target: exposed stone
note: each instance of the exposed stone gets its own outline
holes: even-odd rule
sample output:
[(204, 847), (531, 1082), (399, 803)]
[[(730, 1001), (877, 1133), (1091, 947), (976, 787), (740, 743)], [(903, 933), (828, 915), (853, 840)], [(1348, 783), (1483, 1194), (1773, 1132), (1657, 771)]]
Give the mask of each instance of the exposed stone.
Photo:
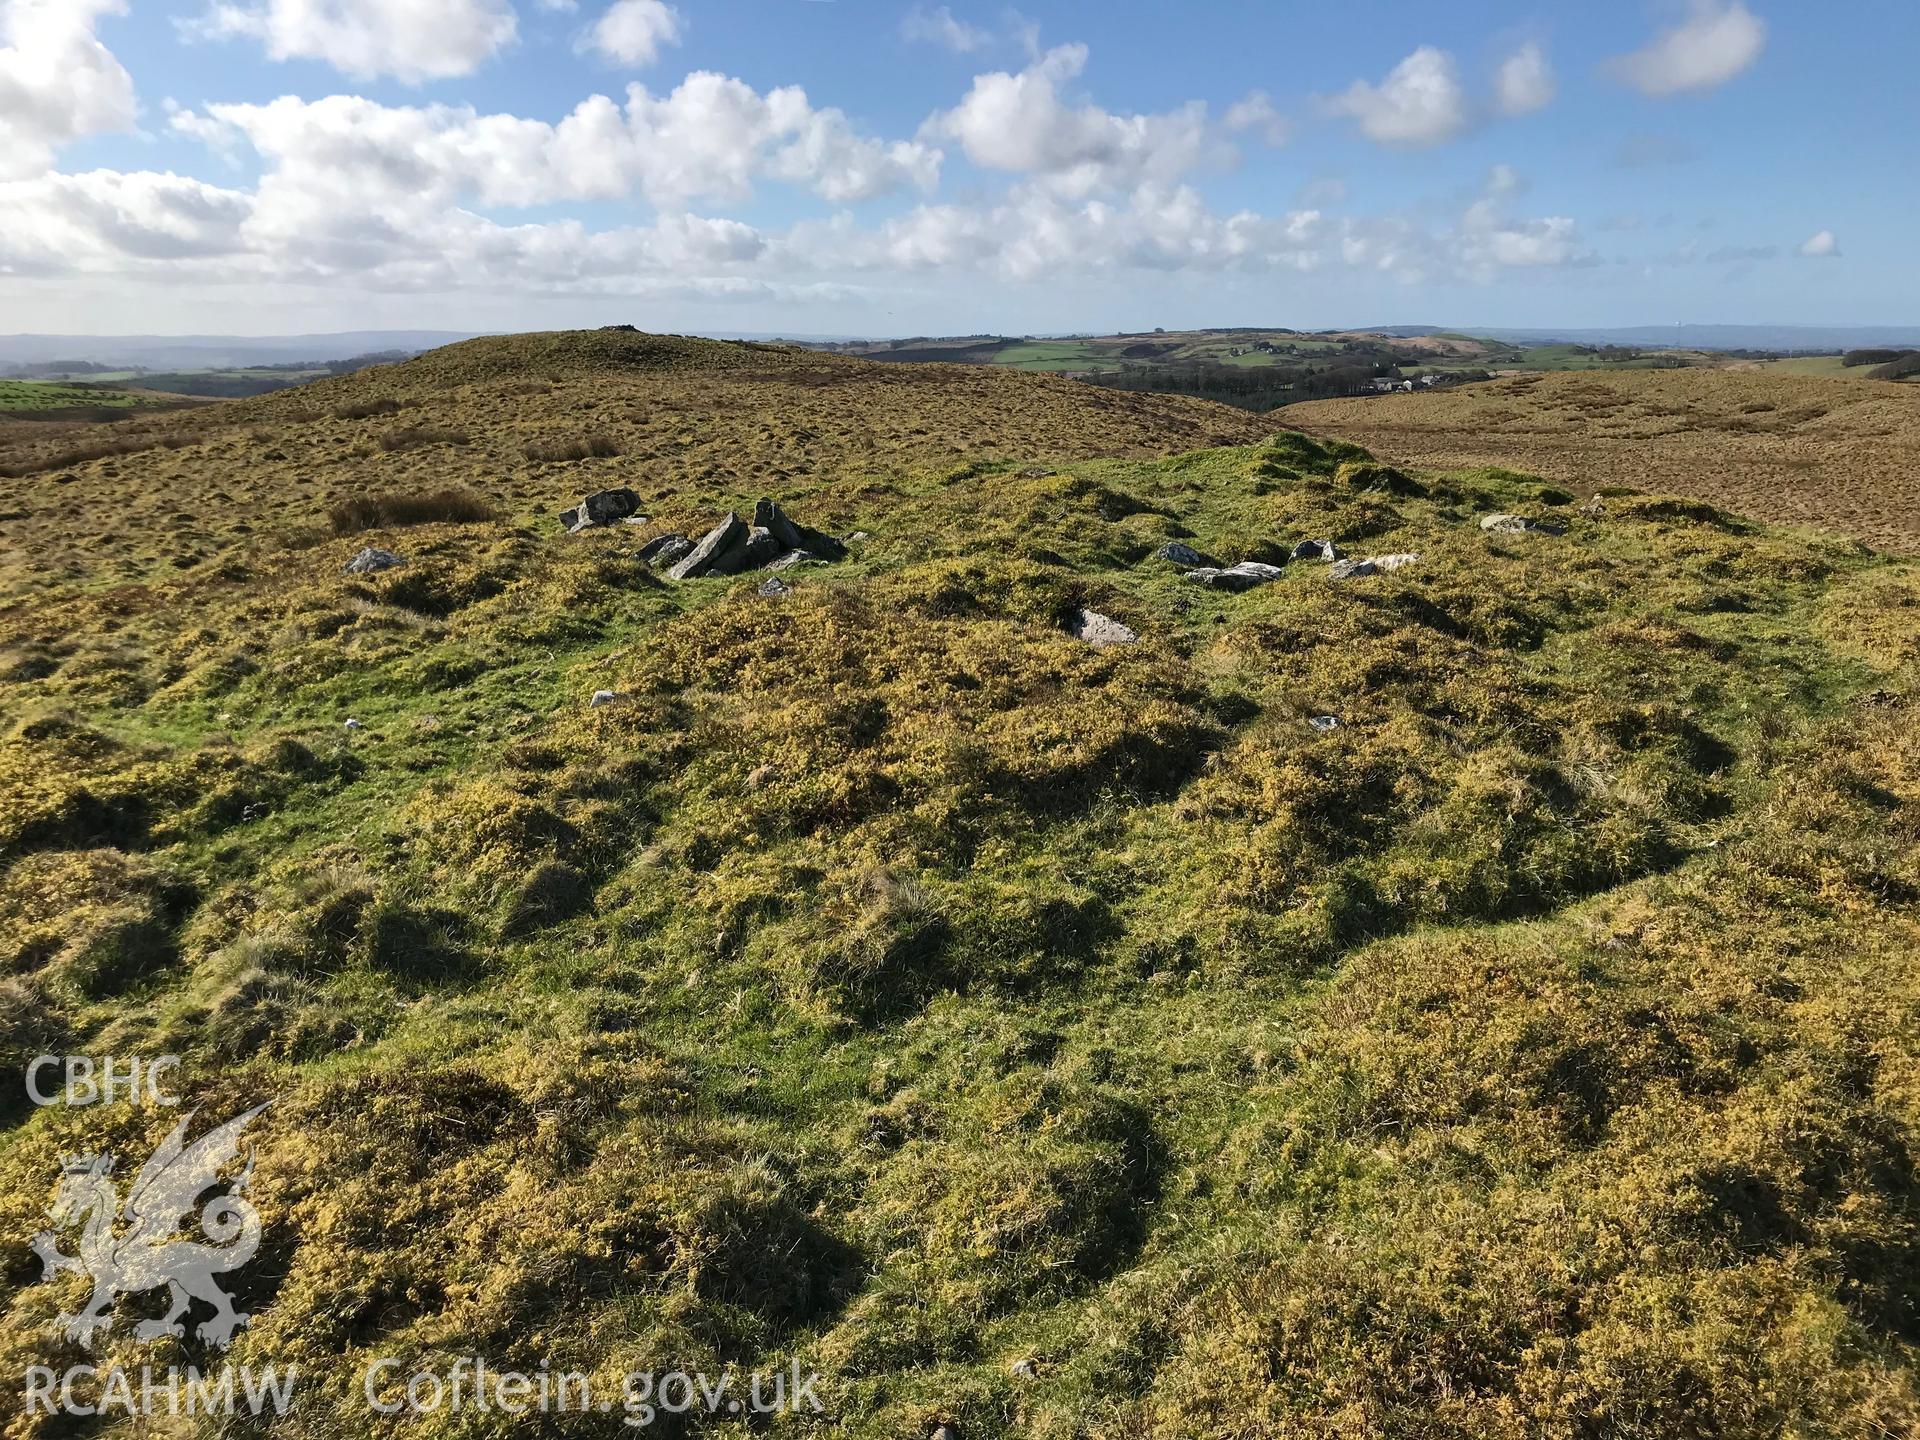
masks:
[(1009, 1373), (1011, 1377), (1022, 1380), (1031, 1381), (1038, 1378), (1038, 1364), (1035, 1358), (1028, 1356), (1015, 1361), (1009, 1366)]
[(402, 566), (406, 563), (405, 558), (394, 552), (376, 547), (366, 547), (353, 556), (343, 567), (345, 573), (354, 574), (375, 573)]
[(572, 533), (597, 526), (610, 524), (638, 514), (640, 499), (636, 492), (625, 486), (589, 494), (579, 505), (560, 513), (560, 522)]
[(1136, 642), (1139, 637), (1135, 630), (1098, 612), (1083, 608), (1075, 612), (1069, 624), (1069, 632), (1089, 644), (1099, 647)]
[(1479, 523), (1483, 531), (1511, 534), (1536, 533), (1551, 535), (1563, 535), (1566, 530), (1565, 524), (1537, 521), (1516, 514), (1498, 513), (1483, 517)]
[(620, 692), (603, 689), (594, 691), (589, 703), (591, 708), (601, 708), (615, 703), (624, 698)]
[(1294, 547), (1291, 553), (1291, 560), (1318, 560), (1330, 562), (1342, 559), (1344, 554), (1334, 542), (1328, 539), (1302, 541)]
[(1329, 569), (1329, 578), (1336, 581), (1354, 578), (1360, 578), (1393, 571), (1416, 562), (1420, 556), (1410, 553), (1398, 553), (1357, 559), (1345, 559), (1335, 562)]
[(690, 550), (693, 542), (678, 534), (674, 533), (655, 537), (643, 544), (637, 553), (639, 559), (650, 562), (678, 543), (683, 544)]
[(764, 497), (757, 501), (752, 521), (754, 527), (768, 531), (779, 541), (782, 551), (798, 550), (806, 548), (805, 540), (799, 529), (776, 503)]
[(1243, 561), (1228, 568), (1202, 567), (1187, 571), (1185, 579), (1213, 588), (1235, 592), (1244, 591), (1279, 579), (1283, 572), (1279, 567), (1254, 561)]
[(772, 599), (784, 598), (792, 593), (792, 587), (776, 576), (768, 578), (761, 583), (757, 592), (761, 597)]
[(1327, 715), (1311, 716), (1308, 721), (1310, 727), (1317, 731), (1326, 732), (1339, 728), (1340, 722), (1337, 717)]
[(668, 573), (675, 580), (695, 579), (711, 574), (730, 574), (739, 568), (737, 561), (739, 552), (745, 550), (750, 529), (737, 512), (730, 512), (694, 545), (693, 549), (671, 567)]
[(1017, 478), (1029, 479), (1048, 478), (1053, 476), (1057, 473), (1050, 468), (1035, 465), (1024, 468), (1016, 473)]
[(1218, 568), (1218, 561), (1182, 542), (1172, 540), (1154, 552), (1154, 557), (1182, 567), (1209, 567)]
[(822, 558), (805, 549), (794, 549), (786, 552), (766, 564), (765, 569), (773, 572), (784, 571), (802, 563), (817, 562)]
[(756, 526), (750, 528), (747, 543), (742, 552), (737, 569), (741, 571), (762, 568), (785, 552), (787, 548), (770, 530)]

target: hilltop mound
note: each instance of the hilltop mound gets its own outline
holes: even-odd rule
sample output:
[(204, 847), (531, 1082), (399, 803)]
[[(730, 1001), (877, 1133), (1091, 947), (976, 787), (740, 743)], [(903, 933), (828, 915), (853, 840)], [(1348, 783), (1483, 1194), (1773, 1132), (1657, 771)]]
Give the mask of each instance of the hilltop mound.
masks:
[[(767, 1432), (835, 1436), (1326, 1436), (1621, 1437), (1915, 1434), (1920, 1322), (1920, 568), (1675, 497), (1626, 497), (1591, 510), (1516, 472), (1407, 473), (1294, 432), (1187, 450), (1254, 417), (1017, 375), (844, 363), (764, 369), (606, 368), (480, 378), (326, 385), (191, 417), (183, 450), (143, 449), (9, 481), (10, 591), (0, 623), (0, 1047), (16, 1073), (34, 1054), (173, 1055), (196, 1129), (274, 1100), (249, 1131), (264, 1250), (232, 1283), (252, 1322), (225, 1358), (301, 1371), (300, 1409), (264, 1435), (365, 1434), (368, 1364), (589, 1373), (618, 1401), (623, 1373), (818, 1370), (823, 1407)], [(196, 1340), (138, 1341), (134, 1300), (89, 1355), (61, 1333), (87, 1282), (33, 1263), (64, 1155), (149, 1156), (183, 1113), (113, 1105), (28, 1111), (18, 1087), (0, 1118), (0, 1369), (219, 1362)], [(763, 493), (839, 539), (835, 564), (676, 582), (639, 552)], [(564, 533), (553, 511), (610, 481), (636, 490), (645, 520)], [(402, 1427), (426, 1440), (519, 1433), (509, 1416), (438, 1411)], [(1232, 592), (1187, 577), (1204, 552), (1260, 583)], [(604, 1435), (605, 1414), (543, 1418), (555, 1434)], [(693, 1414), (682, 1432), (737, 1438), (745, 1421)], [(1320, 539), (1373, 567), (1287, 557)], [(401, 563), (349, 573), (369, 545)]]
[(1448, 467), (1497, 465), (1543, 475), (1584, 491), (1616, 485), (1691, 495), (1769, 520), (1832, 530), (1906, 553), (1920, 552), (1920, 388), (1887, 382), (1729, 370), (1685, 370), (1546, 373), (1420, 393), (1312, 402), (1287, 409), (1288, 423), (1357, 441), (1399, 464)]
[(345, 392), (360, 388), (400, 392), (514, 378), (549, 378), (629, 371), (650, 372), (774, 371), (798, 367), (820, 368), (840, 360), (792, 346), (650, 333), (616, 328), (598, 330), (524, 333), (482, 337), (441, 347), (394, 365), (356, 372), (337, 387)]
[(1270, 423), (1228, 407), (1175, 397), (1112, 394), (1065, 379), (932, 365), (890, 366), (782, 347), (605, 331), (483, 338), (307, 386), (164, 418), (77, 431), (0, 433), (0, 473), (22, 480), (0, 520), (0, 598), (24, 589), (143, 581), (225, 563), (240, 552), (303, 541), (341, 505), (388, 494), (470, 489), (505, 518), (537, 523), (589, 491), (615, 485), (635, 487), (649, 506), (742, 505), (765, 493), (850, 495), (1005, 456), (1061, 461), (1096, 456), (1145, 456), (1258, 439)]

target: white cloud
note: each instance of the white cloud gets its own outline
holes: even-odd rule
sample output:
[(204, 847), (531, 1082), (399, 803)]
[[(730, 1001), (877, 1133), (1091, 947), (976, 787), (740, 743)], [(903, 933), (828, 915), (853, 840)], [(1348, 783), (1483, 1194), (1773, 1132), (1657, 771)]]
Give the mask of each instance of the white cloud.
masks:
[(1523, 45), (1499, 65), (1496, 77), (1496, 102), (1501, 113), (1510, 116), (1529, 114), (1545, 108), (1555, 98), (1556, 88), (1551, 66), (1541, 45), (1530, 42)]
[(1798, 248), (1799, 255), (1808, 258), (1838, 258), (1841, 253), (1834, 233), (1830, 230), (1823, 229), (1812, 236)]
[(1290, 137), (1291, 128), (1286, 118), (1279, 113), (1265, 91), (1254, 90), (1226, 110), (1222, 122), (1225, 129), (1234, 133), (1251, 132), (1273, 147), (1284, 145)]
[(471, 196), (494, 207), (523, 207), (569, 200), (626, 199), (637, 193), (669, 206), (697, 198), (744, 199), (761, 177), (802, 185), (839, 204), (864, 200), (903, 186), (932, 189), (943, 157), (937, 149), (912, 141), (883, 142), (858, 135), (840, 110), (812, 108), (804, 92), (793, 86), (760, 94), (738, 79), (697, 71), (664, 97), (632, 84), (624, 107), (605, 96), (590, 97), (556, 124), (504, 114), (482, 115), (465, 106), (390, 107), (360, 97), (336, 96), (310, 102), (287, 96), (264, 105), (217, 105), (173, 117), (173, 129), (218, 143), (241, 137), (272, 164), (261, 190), (268, 197), (298, 197), (300, 211), (382, 216), (398, 208), (460, 204)]
[(250, 37), (261, 41), (273, 60), (318, 59), (356, 78), (391, 77), (411, 84), (469, 74), (516, 38), (516, 17), (509, 0), (216, 0), (193, 29), (204, 35)]
[(1609, 67), (1616, 76), (1649, 96), (1659, 97), (1714, 88), (1734, 78), (1756, 61), (1766, 44), (1767, 26), (1738, 0), (1692, 0), (1689, 18), (1660, 32), (1644, 49), (1613, 59)]
[(1470, 126), (1471, 113), (1455, 60), (1447, 51), (1423, 45), (1402, 60), (1378, 86), (1359, 80), (1327, 104), (1331, 112), (1353, 118), (1364, 135), (1381, 144), (1412, 147), (1430, 146), (1455, 138)]
[(47, 174), (31, 179), (0, 183), (0, 212), (8, 217), (0, 232), (0, 274), (114, 271), (159, 266), (171, 268), (200, 258), (230, 256), (241, 250), (240, 229), (252, 207), (251, 196), (169, 173), (99, 171), (73, 175)]
[(934, 9), (916, 8), (907, 15), (902, 25), (902, 34), (907, 39), (940, 45), (958, 54), (972, 54), (984, 49), (991, 43), (992, 37), (987, 31), (957, 19), (946, 5)]
[(1170, 182), (1200, 164), (1211, 152), (1204, 103), (1196, 102), (1162, 115), (1117, 115), (1093, 105), (1075, 106), (1062, 97), (1062, 87), (1084, 69), (1088, 53), (1084, 45), (1066, 45), (1050, 50), (1020, 74), (997, 72), (978, 76), (957, 108), (932, 116), (922, 130), (925, 136), (955, 140), (974, 164), (987, 169), (1039, 177), (1065, 195), (1076, 196), (1146, 182)]
[(132, 129), (136, 112), (134, 86), (128, 73), (94, 33), (102, 15), (125, 13), (125, 0), (0, 0), (0, 101), (0, 179), (36, 176), (48, 168), (58, 147), (89, 134)]
[(640, 67), (651, 64), (663, 47), (678, 43), (681, 37), (681, 15), (663, 0), (615, 0), (585, 38), (589, 46), (607, 58), (629, 66)]

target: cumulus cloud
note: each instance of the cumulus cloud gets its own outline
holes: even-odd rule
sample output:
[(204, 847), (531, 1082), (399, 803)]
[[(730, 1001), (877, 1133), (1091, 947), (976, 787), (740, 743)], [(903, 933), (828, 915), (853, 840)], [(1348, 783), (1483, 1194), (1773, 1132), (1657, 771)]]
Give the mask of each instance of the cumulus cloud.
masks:
[(310, 102), (287, 96), (264, 105), (215, 105), (174, 116), (173, 128), (217, 143), (243, 140), (272, 163), (262, 191), (301, 197), (315, 210), (386, 211), (393, 207), (452, 205), (474, 196), (490, 207), (523, 207), (562, 201), (625, 199), (637, 193), (670, 206), (698, 198), (738, 200), (750, 195), (756, 179), (769, 178), (804, 186), (837, 203), (864, 200), (902, 186), (930, 189), (937, 179), (942, 154), (915, 141), (883, 142), (859, 135), (838, 109), (815, 109), (797, 86), (759, 93), (739, 79), (697, 71), (664, 97), (632, 84), (624, 107), (606, 96), (592, 96), (557, 123), (449, 106), (396, 107), (349, 95)]
[(126, 70), (94, 33), (101, 16), (126, 12), (125, 0), (0, 0), (0, 179), (32, 177), (48, 169), (57, 148), (85, 135), (132, 129), (136, 112), (134, 85)]
[(922, 134), (958, 143), (975, 166), (1045, 179), (1049, 186), (1071, 197), (1143, 183), (1172, 181), (1203, 162), (1211, 151), (1204, 103), (1195, 102), (1167, 114), (1121, 116), (1092, 105), (1073, 105), (1062, 95), (1063, 87), (1084, 70), (1088, 49), (1078, 44), (1055, 47), (1019, 74), (997, 72), (977, 76), (959, 106), (931, 117)]
[(1714, 88), (1732, 79), (1753, 64), (1766, 46), (1766, 23), (1752, 14), (1740, 0), (1693, 0), (1687, 19), (1662, 31), (1643, 49), (1611, 60), (1609, 67), (1615, 76), (1650, 96), (1659, 97)]
[(1798, 250), (1799, 255), (1806, 258), (1836, 258), (1841, 255), (1835, 234), (1832, 230), (1822, 229), (1802, 243)]
[(1268, 144), (1277, 147), (1285, 144), (1290, 137), (1291, 128), (1287, 120), (1277, 111), (1266, 91), (1254, 90), (1230, 107), (1223, 116), (1223, 127), (1231, 133), (1252, 133)]
[(469, 74), (516, 38), (518, 24), (510, 0), (216, 0), (193, 29), (212, 37), (248, 37), (259, 40), (273, 60), (317, 59), (361, 80), (387, 76), (411, 84)]
[(1352, 118), (1366, 137), (1382, 144), (1410, 147), (1428, 147), (1454, 138), (1466, 130), (1473, 118), (1453, 55), (1432, 46), (1421, 46), (1400, 62), (1378, 86), (1359, 80), (1327, 104), (1330, 112)]
[(652, 64), (661, 49), (680, 41), (682, 20), (679, 12), (662, 0), (615, 0), (588, 33), (585, 41), (589, 47), (609, 59), (631, 66), (639, 67)]
[(908, 13), (902, 25), (902, 34), (906, 39), (939, 45), (957, 54), (973, 54), (986, 48), (992, 41), (991, 33), (955, 18), (948, 6), (943, 5), (933, 9), (919, 7)]
[(1551, 66), (1542, 47), (1538, 43), (1528, 42), (1503, 61), (1497, 70), (1495, 88), (1496, 104), (1502, 115), (1517, 116), (1532, 113), (1545, 108), (1555, 98), (1556, 88)]

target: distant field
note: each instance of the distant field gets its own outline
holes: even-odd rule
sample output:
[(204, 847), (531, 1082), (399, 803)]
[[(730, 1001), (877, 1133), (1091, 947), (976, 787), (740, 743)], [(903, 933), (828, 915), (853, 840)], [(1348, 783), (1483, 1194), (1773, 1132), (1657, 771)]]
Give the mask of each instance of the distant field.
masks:
[(1695, 496), (1766, 520), (1828, 529), (1907, 553), (1920, 553), (1920, 391), (1897, 383), (1790, 373), (1777, 367), (1529, 375), (1428, 393), (1312, 402), (1288, 408), (1287, 423), (1359, 443), (1394, 463), (1438, 467), (1497, 466), (1534, 473), (1585, 491), (1616, 485)]
[(1866, 367), (1846, 367), (1840, 355), (1799, 357), (1760, 362), (1755, 367), (1768, 373), (1827, 377), (1832, 378), (1861, 378)]
[(0, 380), (0, 413), (49, 413), (69, 410), (134, 409), (147, 402), (143, 397), (119, 391), (95, 389), (59, 382), (12, 380)]

